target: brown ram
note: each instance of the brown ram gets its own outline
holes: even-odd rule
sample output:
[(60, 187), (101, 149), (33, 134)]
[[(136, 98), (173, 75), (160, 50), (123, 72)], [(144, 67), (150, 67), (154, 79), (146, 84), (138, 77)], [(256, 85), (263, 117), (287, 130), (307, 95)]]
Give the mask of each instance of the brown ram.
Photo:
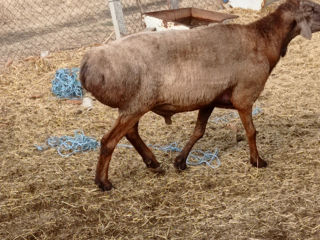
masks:
[(175, 167), (182, 170), (186, 168), (186, 159), (193, 145), (203, 136), (209, 116), (215, 107), (236, 109), (239, 114), (247, 135), (250, 149), (250, 161), (253, 166), (264, 167), (268, 164), (260, 158), (256, 145), (256, 132), (252, 119), (252, 106), (262, 91), (271, 72), (281, 57), (285, 55), (289, 42), (299, 34), (310, 40), (312, 33), (320, 30), (320, 5), (307, 0), (288, 0), (277, 8), (274, 12), (259, 20), (246, 25), (233, 24), (212, 26), (190, 30), (182, 31), (151, 32), (135, 34), (103, 46), (91, 49), (84, 57), (81, 65), (80, 78), (83, 87), (90, 92), (102, 103), (111, 107), (119, 109), (119, 116), (113, 128), (102, 138), (100, 155), (96, 170), (95, 182), (103, 190), (109, 190), (113, 187), (108, 178), (108, 169), (112, 154), (119, 140), (124, 136), (128, 139), (142, 157), (147, 167), (157, 170), (161, 167), (154, 155), (139, 136), (138, 129), (138, 121), (146, 112), (151, 111), (164, 117), (167, 123), (171, 122), (171, 116), (176, 113), (188, 111), (199, 110), (198, 117), (194, 131), (189, 141), (175, 160)]

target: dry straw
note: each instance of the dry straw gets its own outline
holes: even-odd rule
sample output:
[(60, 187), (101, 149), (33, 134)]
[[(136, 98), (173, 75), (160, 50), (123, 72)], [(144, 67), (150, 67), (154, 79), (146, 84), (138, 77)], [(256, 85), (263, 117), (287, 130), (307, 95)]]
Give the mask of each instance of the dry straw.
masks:
[[(153, 150), (166, 172), (161, 176), (148, 171), (137, 153), (132, 149), (116, 149), (111, 164), (110, 176), (115, 188), (110, 192), (100, 192), (93, 182), (95, 167), (98, 155), (97, 151), (77, 154), (67, 158), (60, 157), (54, 149), (39, 152), (33, 145), (42, 143), (51, 135), (69, 135), (76, 129), (81, 129), (90, 136), (100, 139), (110, 128), (117, 116), (117, 111), (94, 101), (91, 110), (69, 101), (57, 99), (51, 92), (51, 82), (57, 69), (77, 67), (86, 49), (53, 53), (45, 58), (32, 57), (12, 64), (1, 72), (0, 81), (0, 239), (262, 239), (320, 239), (320, 157), (319, 142), (320, 63), (318, 59), (320, 52), (320, 34), (314, 34), (313, 39), (308, 41), (298, 37), (290, 44), (287, 55), (274, 70), (258, 103), (264, 112), (254, 117), (258, 132), (258, 146), (262, 156), (270, 163), (268, 168), (259, 171), (248, 164), (248, 148), (239, 119), (232, 119), (229, 124), (209, 122), (205, 136), (195, 145), (197, 149), (214, 151), (217, 146), (220, 150), (221, 166), (214, 170), (205, 166), (191, 167), (180, 173), (175, 171), (172, 163), (176, 154)], [(140, 128), (141, 134), (147, 143), (165, 145), (173, 141), (185, 144), (195, 124), (196, 112), (175, 115), (171, 126), (165, 125), (163, 119), (151, 113), (146, 114), (141, 121)], [(235, 9), (227, 11), (243, 16), (236, 21), (250, 21), (264, 14)], [(227, 110), (215, 110), (211, 118), (227, 114)], [(242, 137), (235, 141), (235, 131)]]

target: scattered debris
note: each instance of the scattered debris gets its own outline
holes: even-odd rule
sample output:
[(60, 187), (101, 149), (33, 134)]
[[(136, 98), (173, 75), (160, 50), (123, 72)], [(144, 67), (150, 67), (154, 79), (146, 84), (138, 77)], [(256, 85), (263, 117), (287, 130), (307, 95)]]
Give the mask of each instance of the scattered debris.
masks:
[(86, 98), (83, 98), (82, 105), (84, 107), (88, 109), (88, 110), (92, 108), (93, 107), (92, 100), (92, 99), (88, 97), (84, 97)]
[(35, 94), (31, 96), (30, 95), (30, 99), (36, 99), (41, 98), (45, 95), (42, 93), (43, 94), (37, 93), (39, 94)]
[(81, 105), (83, 101), (81, 99), (77, 100), (79, 99), (69, 99), (65, 101), (67, 102), (67, 103), (75, 105)]
[(13, 59), (9, 58), (5, 65), (5, 68), (7, 68), (13, 63)]
[(42, 58), (44, 58), (48, 56), (49, 55), (49, 51), (41, 51), (40, 56)]
[(112, 36), (113, 36), (115, 32), (113, 30), (110, 35), (103, 41), (103, 44), (107, 44), (112, 38)]

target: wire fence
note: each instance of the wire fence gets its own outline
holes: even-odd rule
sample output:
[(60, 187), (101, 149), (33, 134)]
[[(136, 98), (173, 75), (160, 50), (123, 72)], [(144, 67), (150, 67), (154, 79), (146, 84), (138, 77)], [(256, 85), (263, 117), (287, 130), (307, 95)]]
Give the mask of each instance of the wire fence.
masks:
[[(40, 51), (53, 51), (77, 48), (97, 43), (103, 42), (110, 34), (113, 30), (113, 26), (107, 0), (97, 0), (93, 1), (81, 0), (58, 0), (54, 1), (46, 0), (1, 0), (0, 5), (0, 62), (3, 63), (10, 59), (19, 58), (31, 55), (40, 55)], [(143, 30), (142, 13), (147, 12), (169, 9), (168, 0), (121, 0), (126, 25), (128, 34), (131, 34)], [(179, 7), (196, 7), (204, 9), (217, 9), (223, 0), (179, 0)]]
[(142, 14), (146, 12), (165, 10), (168, 9), (168, 4), (167, 0), (125, 0), (121, 1), (123, 9), (124, 19), (125, 17), (125, 23), (128, 35), (133, 33), (138, 32), (144, 29), (144, 25), (142, 19)]
[(55, 1), (43, 0), (2, 0), (0, 4), (0, 58), (14, 58), (20, 56), (24, 56), (38, 54), (43, 50), (55, 51), (55, 50), (75, 48), (97, 42), (101, 42), (112, 30), (113, 26), (107, 4), (107, 1), (103, 0), (88, 1), (84, 0), (59, 0)]

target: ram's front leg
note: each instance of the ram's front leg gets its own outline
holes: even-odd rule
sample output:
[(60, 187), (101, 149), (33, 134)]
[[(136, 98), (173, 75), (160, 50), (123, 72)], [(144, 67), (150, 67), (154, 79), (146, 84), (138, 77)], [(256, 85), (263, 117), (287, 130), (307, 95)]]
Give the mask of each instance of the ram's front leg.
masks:
[(255, 167), (261, 168), (267, 166), (267, 162), (266, 162), (260, 158), (257, 148), (256, 143), (256, 131), (253, 123), (252, 116), (252, 106), (251, 106), (244, 109), (238, 109), (239, 114), (243, 125), (245, 129), (249, 145), (250, 151), (250, 163)]

